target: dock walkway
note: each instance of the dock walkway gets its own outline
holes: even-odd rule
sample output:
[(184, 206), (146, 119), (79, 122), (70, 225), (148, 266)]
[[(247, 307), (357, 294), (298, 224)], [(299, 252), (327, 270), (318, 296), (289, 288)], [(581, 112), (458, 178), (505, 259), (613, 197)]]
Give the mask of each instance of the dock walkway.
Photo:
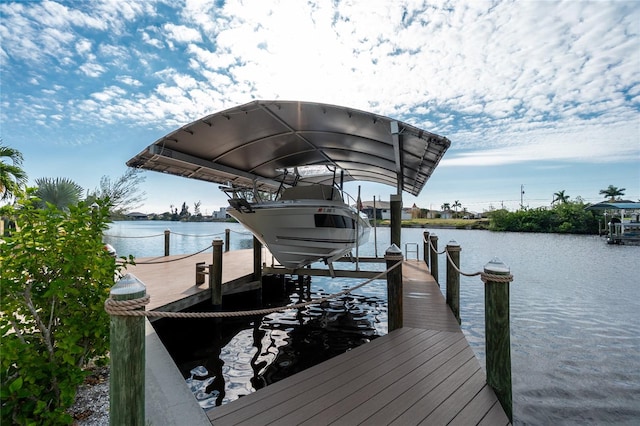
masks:
[[(494, 392), (486, 383), (485, 374), (445, 301), (440, 289), (422, 261), (403, 261), (404, 327), (331, 359), (232, 402), (204, 413), (193, 398), (175, 388), (181, 382), (179, 373), (171, 378), (175, 395), (158, 395), (157, 386), (147, 386), (152, 393), (147, 398), (148, 420), (180, 425), (179, 419), (191, 418), (192, 424), (237, 425), (299, 425), (349, 425), (362, 424), (375, 425), (398, 424), (508, 425), (509, 421)], [(204, 253), (184, 260), (165, 263), (141, 263), (128, 269), (146, 284), (152, 302), (148, 309), (178, 310), (209, 298), (208, 285), (195, 286), (195, 262), (211, 262), (211, 253)], [(247, 273), (252, 264), (252, 250), (240, 250), (223, 253), (223, 295), (256, 285)], [(148, 348), (148, 376), (155, 377), (160, 366)], [(181, 255), (140, 260), (146, 262), (178, 259)], [(184, 413), (170, 413), (174, 420), (168, 418), (167, 407)], [(202, 415), (202, 421), (194, 421)], [(162, 407), (164, 414), (157, 412)], [(164, 382), (169, 379), (157, 378)]]
[(322, 425), (327, 424), (344, 425), (367, 424), (375, 425), (398, 424), (508, 425), (509, 421), (494, 392), (486, 383), (486, 377), (435, 282), (423, 262), (405, 261), (403, 265), (404, 315), (404, 327), (359, 347), (223, 406), (215, 408), (207, 413), (212, 425)]

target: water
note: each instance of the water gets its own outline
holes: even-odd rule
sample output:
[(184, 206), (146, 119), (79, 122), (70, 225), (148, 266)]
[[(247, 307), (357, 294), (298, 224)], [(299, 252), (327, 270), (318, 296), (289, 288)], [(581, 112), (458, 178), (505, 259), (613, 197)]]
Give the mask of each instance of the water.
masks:
[[(640, 286), (638, 275), (640, 247), (607, 245), (600, 237), (544, 234), (505, 233), (471, 230), (431, 229), (438, 235), (440, 251), (452, 239), (461, 245), (461, 269), (465, 272), (478, 272), (495, 256), (511, 268), (514, 280), (511, 284), (511, 329), (514, 424), (638, 424), (640, 420)], [(344, 350), (345, 345), (356, 345), (386, 333), (385, 286), (378, 282), (359, 290), (353, 300), (332, 302), (331, 306), (271, 315), (265, 320), (237, 320), (224, 326), (225, 331), (219, 337), (221, 366), (206, 363), (216, 346), (202, 343), (204, 335), (184, 333), (183, 345), (198, 355), (186, 364), (183, 370), (203, 366), (218, 380), (220, 375), (228, 378), (224, 397), (215, 394), (215, 400), (233, 399), (303, 367), (295, 349), (302, 344), (305, 351), (315, 353), (334, 345)], [(213, 234), (223, 237), (225, 228), (232, 228), (231, 249), (251, 247), (252, 237), (238, 224), (222, 223), (129, 222), (118, 222), (107, 233), (128, 236), (162, 234), (167, 227), (174, 232), (194, 235), (207, 234), (206, 238), (180, 237), (190, 241), (178, 241), (178, 235), (172, 235), (172, 253), (192, 253), (208, 245)], [(461, 313), (463, 330), (482, 365), (484, 361), (484, 289), (479, 277), (463, 277), (461, 281)], [(107, 238), (120, 254), (133, 254), (140, 257), (162, 255), (163, 237), (140, 239)], [(293, 289), (287, 300), (293, 301), (336, 292), (357, 282), (314, 278), (308, 294)], [(418, 243), (422, 259), (422, 229), (404, 228), (402, 232), (403, 243)], [(382, 255), (389, 243), (389, 228), (378, 228), (378, 255)], [(324, 326), (333, 330), (349, 324), (347, 337), (337, 338), (322, 331)], [(373, 235), (370, 242), (359, 250), (362, 255), (373, 255)], [(441, 254), (439, 281), (446, 282), (444, 258)]]

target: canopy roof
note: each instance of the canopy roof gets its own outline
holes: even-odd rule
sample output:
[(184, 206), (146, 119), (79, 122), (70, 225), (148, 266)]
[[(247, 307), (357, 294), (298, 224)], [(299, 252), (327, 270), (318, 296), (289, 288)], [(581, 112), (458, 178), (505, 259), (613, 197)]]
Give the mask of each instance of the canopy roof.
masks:
[[(271, 191), (279, 186), (282, 179), (287, 184), (295, 183), (292, 173), (285, 177), (282, 170), (302, 166), (330, 166), (344, 171), (344, 181), (368, 181), (390, 185), (414, 195), (418, 195), (450, 145), (449, 139), (389, 118), (358, 110), (339, 106), (309, 102), (289, 101), (255, 101), (195, 120), (159, 139), (127, 162), (127, 166), (146, 169), (223, 184), (245, 187), (254, 187)], [(333, 176), (318, 176), (304, 180), (331, 184)]]
[(615, 210), (627, 210), (640, 209), (640, 202), (622, 201), (624, 202), (602, 202), (588, 206), (585, 210), (602, 210), (606, 209)]

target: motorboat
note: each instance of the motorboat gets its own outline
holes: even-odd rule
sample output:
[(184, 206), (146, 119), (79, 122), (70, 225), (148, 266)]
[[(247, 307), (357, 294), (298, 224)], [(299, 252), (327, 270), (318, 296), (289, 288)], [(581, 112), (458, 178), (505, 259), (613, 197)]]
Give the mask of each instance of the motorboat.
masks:
[(258, 192), (234, 188), (222, 188), (230, 197), (227, 213), (247, 228), (271, 253), (284, 268), (297, 269), (318, 261), (323, 261), (331, 267), (333, 261), (351, 254), (352, 249), (368, 241), (370, 225), (367, 215), (359, 211), (357, 201), (354, 207), (344, 200), (349, 200), (349, 196), (336, 185), (299, 183), (294, 186), (283, 187), (274, 195), (274, 199), (262, 200)]

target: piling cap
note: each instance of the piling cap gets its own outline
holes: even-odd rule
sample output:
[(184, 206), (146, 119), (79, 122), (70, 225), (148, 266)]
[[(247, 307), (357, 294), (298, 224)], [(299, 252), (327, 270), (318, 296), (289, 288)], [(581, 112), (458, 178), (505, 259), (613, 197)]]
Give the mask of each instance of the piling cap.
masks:
[(113, 295), (126, 295), (144, 292), (146, 292), (146, 287), (144, 283), (137, 278), (134, 274), (128, 273), (119, 280), (111, 289), (110, 294)]
[(458, 242), (452, 239), (453, 240), (451, 240), (446, 244), (449, 246), (455, 246), (459, 247), (461, 245)]
[(385, 255), (402, 255), (402, 250), (394, 243), (385, 251)]
[(500, 274), (506, 274), (510, 273), (510, 268), (506, 265), (498, 258), (494, 257), (491, 261), (487, 263), (484, 267), (485, 272), (495, 273)]

